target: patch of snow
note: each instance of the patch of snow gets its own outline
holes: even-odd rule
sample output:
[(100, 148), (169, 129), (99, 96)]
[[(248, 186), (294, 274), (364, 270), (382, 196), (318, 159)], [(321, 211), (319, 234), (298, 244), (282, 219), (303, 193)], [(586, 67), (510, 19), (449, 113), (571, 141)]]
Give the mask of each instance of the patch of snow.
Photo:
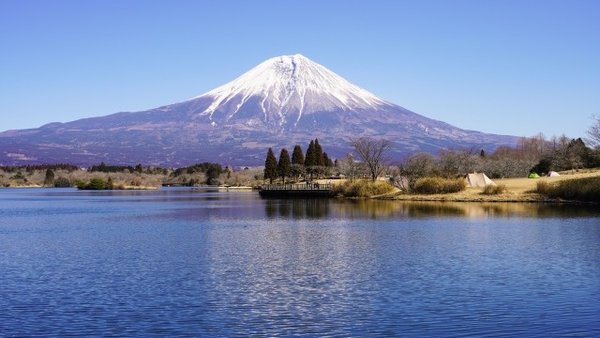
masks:
[(29, 156), (25, 154), (21, 153), (6, 153), (6, 156), (10, 158), (15, 160), (26, 161), (33, 161), (38, 159), (35, 157)]

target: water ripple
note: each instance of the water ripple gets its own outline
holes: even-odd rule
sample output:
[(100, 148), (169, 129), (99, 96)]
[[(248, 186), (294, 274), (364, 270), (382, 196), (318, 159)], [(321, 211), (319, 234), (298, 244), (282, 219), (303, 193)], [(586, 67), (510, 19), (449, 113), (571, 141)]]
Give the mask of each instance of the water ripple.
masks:
[[(439, 214), (438, 207), (426, 218), (421, 208), (416, 214), (386, 207), (383, 217), (365, 217), (337, 201), (301, 204), (284, 201), (265, 202), (248, 194), (206, 198), (207, 193), (183, 192), (79, 196), (73, 192), (43, 194), (19, 191), (0, 198), (0, 336), (324, 336), (515, 337), (600, 336), (600, 227), (597, 216), (583, 216), (573, 212), (541, 218), (527, 216), (520, 205), (518, 214), (479, 218)], [(70, 203), (56, 203), (57, 197)]]

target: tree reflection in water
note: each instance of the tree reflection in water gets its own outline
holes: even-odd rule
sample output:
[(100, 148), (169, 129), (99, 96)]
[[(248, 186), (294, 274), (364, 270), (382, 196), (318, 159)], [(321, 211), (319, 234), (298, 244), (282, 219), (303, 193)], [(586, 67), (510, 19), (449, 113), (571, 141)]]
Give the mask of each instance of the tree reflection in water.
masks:
[(276, 217), (300, 219), (313, 218), (324, 218), (330, 215), (330, 200), (326, 199), (292, 199), (272, 200), (270, 199), (265, 201), (265, 215), (269, 218), (274, 218)]
[(372, 219), (387, 218), (411, 218), (444, 217), (485, 218), (490, 217), (531, 217), (536, 218), (559, 217), (586, 217), (598, 215), (600, 210), (593, 206), (527, 203), (500, 203), (436, 202), (417, 202), (374, 200), (307, 199), (265, 200), (265, 214), (269, 219), (274, 217), (301, 219), (314, 219), (330, 217), (341, 218), (368, 218)]

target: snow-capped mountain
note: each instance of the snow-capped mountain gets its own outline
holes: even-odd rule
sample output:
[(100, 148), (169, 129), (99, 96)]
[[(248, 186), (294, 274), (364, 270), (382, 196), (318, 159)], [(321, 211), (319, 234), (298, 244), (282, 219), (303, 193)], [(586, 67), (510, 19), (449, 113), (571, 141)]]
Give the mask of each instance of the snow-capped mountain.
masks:
[(34, 129), (0, 132), (0, 164), (10, 164), (64, 162), (86, 165), (101, 162), (131, 164), (138, 163), (175, 166), (204, 161), (215, 161), (223, 164), (252, 165), (262, 164), (267, 147), (292, 147), (297, 143), (304, 146), (308, 140), (318, 137), (330, 155), (340, 157), (351, 151), (349, 141), (351, 137), (366, 136), (386, 138), (394, 142), (392, 158), (397, 158), (419, 151), (435, 152), (445, 148), (473, 148), (491, 150), (499, 145), (515, 143), (516, 137), (488, 134), (460, 129), (442, 122), (430, 119), (383, 100), (303, 56), (299, 54), (270, 58), (236, 79), (197, 97), (178, 103), (140, 112), (119, 113), (101, 117), (84, 119), (66, 123), (53, 123)]
[(303, 117), (317, 112), (332, 111), (341, 109), (345, 111), (375, 109), (387, 103), (367, 91), (356, 86), (322, 66), (297, 53), (297, 55), (276, 57), (265, 61), (238, 78), (205, 94), (201, 95), (196, 99), (209, 98), (212, 102), (205, 110), (198, 112), (198, 116), (206, 116), (216, 123), (225, 123), (242, 115), (249, 112), (253, 113), (249, 119), (246, 114), (243, 118), (248, 125), (264, 124), (283, 129), (294, 129)]

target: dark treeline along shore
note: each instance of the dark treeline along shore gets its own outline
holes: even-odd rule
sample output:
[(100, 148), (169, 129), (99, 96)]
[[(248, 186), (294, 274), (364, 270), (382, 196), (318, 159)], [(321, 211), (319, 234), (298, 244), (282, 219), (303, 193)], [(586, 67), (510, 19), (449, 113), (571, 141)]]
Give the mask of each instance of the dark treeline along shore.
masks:
[[(294, 145), (291, 155), (287, 148), (280, 149), (278, 158), (273, 149), (268, 148), (264, 167), (234, 167), (211, 162), (204, 162), (181, 168), (165, 168), (140, 164), (132, 165), (117, 165), (102, 163), (88, 167), (80, 167), (70, 164), (40, 164), (20, 166), (0, 166), (0, 187), (74, 187), (93, 190), (118, 189), (156, 189), (162, 186), (181, 186), (218, 185), (251, 187), (258, 188), (265, 184), (276, 185), (320, 182), (331, 184), (334, 195), (352, 197), (395, 196), (400, 199), (411, 199), (415, 194), (426, 200), (422, 195), (445, 195), (454, 196), (454, 200), (478, 200), (464, 191), (470, 192), (464, 180), (465, 175), (475, 172), (485, 173), (498, 182), (513, 178), (540, 177), (559, 170), (564, 176), (553, 181), (541, 180), (524, 192), (518, 192), (519, 185), (501, 184), (483, 187), (477, 194), (491, 196), (485, 200), (494, 201), (519, 201), (576, 200), (590, 202), (600, 202), (600, 173), (592, 169), (600, 167), (600, 147), (590, 148), (581, 138), (571, 139), (565, 137), (546, 139), (542, 134), (529, 138), (522, 138), (516, 147), (500, 147), (490, 154), (475, 149), (447, 150), (435, 155), (424, 153), (415, 154), (398, 163), (388, 163), (385, 156), (392, 144), (386, 140), (369, 138), (357, 138), (350, 141), (355, 151), (339, 159), (331, 159), (318, 139), (310, 140), (305, 153), (301, 145)], [(447, 196), (432, 200), (448, 200)]]

